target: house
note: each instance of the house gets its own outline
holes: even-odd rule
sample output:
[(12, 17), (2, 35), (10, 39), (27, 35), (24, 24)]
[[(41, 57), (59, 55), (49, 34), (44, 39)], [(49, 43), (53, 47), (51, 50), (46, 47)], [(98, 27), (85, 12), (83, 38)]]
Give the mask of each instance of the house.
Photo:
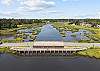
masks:
[(100, 28), (100, 25), (97, 25), (97, 28)]
[(92, 27), (92, 24), (86, 24), (87, 27)]
[(82, 26), (85, 26), (86, 24), (86, 22), (80, 22), (81, 27)]
[(17, 27), (22, 27), (24, 25), (17, 25)]

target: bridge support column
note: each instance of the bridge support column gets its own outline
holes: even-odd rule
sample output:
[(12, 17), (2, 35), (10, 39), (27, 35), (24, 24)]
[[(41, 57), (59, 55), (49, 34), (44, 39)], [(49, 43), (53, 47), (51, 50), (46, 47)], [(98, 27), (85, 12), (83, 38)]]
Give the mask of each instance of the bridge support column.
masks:
[(32, 56), (33, 54), (33, 52), (31, 51), (29, 51), (29, 55)]

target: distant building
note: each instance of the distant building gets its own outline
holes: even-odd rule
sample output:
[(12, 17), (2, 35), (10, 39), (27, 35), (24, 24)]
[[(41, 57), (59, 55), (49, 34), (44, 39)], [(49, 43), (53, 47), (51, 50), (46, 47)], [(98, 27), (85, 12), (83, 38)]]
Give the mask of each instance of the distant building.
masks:
[(87, 27), (92, 27), (92, 24), (86, 24)]
[(32, 33), (33, 32), (32, 29), (20, 29), (22, 30), (17, 30), (17, 33)]
[(80, 24), (81, 26), (85, 26), (86, 24), (86, 22), (81, 22)]
[(22, 25), (17, 25), (17, 27), (22, 27)]
[(64, 42), (60, 41), (45, 41), (47, 42), (43, 41), (38, 41), (33, 44), (33, 48), (64, 48)]
[(100, 28), (100, 25), (97, 25), (98, 28)]

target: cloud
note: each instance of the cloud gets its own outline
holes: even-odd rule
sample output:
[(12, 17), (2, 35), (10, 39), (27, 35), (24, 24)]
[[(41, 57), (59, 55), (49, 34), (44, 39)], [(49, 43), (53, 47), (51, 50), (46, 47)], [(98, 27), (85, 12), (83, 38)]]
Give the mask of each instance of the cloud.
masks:
[(76, 18), (87, 18), (96, 19), (100, 19), (100, 14), (96, 13), (97, 14), (88, 14), (84, 15), (76, 16)]
[(41, 11), (35, 12), (38, 14), (47, 15), (51, 14), (54, 15), (58, 15), (64, 12), (57, 10), (47, 10), (44, 12), (45, 11)]
[(64, 13), (58, 10), (52, 10), (50, 11), (45, 11), (44, 14), (59, 14)]
[(0, 16), (17, 16), (22, 14), (16, 12), (10, 11), (6, 11), (8, 12), (0, 12)]
[(55, 1), (53, 0), (0, 0), (0, 3), (7, 6), (10, 5), (15, 4), (17, 3), (15, 3), (16, 1), (19, 6), (18, 5), (16, 9), (18, 9), (19, 10), (20, 8), (20, 12), (22, 8), (22, 11), (32, 12), (33, 11), (38, 11), (47, 9), (55, 6)]
[(57, 13), (62, 13), (59, 11), (54, 11), (56, 10), (52, 11), (47, 11), (48, 13), (52, 13), (56, 14)]
[(0, 12), (0, 16), (5, 17), (13, 18), (16, 17), (22, 17), (30, 15), (27, 13), (25, 13), (17, 11), (7, 11), (5, 12)]
[(28, 12), (37, 11), (50, 8), (55, 6), (55, 2), (54, 1), (46, 0), (22, 0), (20, 1), (21, 7), (19, 7), (25, 11), (30, 11)]
[(1, 0), (1, 2), (0, 0), (1, 4), (3, 4), (9, 6), (12, 2), (14, 0)]
[(22, 16), (20, 17), (24, 16), (28, 16), (33, 13), (37, 13), (41, 14), (39, 13), (43, 14), (47, 13), (45, 14), (53, 13), (57, 13), (57, 11), (49, 11), (48, 12), (49, 8), (55, 7), (56, 3), (55, 5), (56, 2), (53, 0), (2, 0), (2, 3), (1, 0), (0, 1), (1, 3), (5, 5), (10, 5), (14, 3), (14, 5), (16, 1), (18, 6), (16, 6), (16, 9), (8, 9), (5, 11), (1, 10), (0, 15), (4, 17), (9, 17), (7, 16), (11, 17), (15, 17)]
[(70, 1), (80, 1), (78, 0), (62, 0), (63, 2)]
[(65, 2), (65, 1), (69, 1), (67, 0), (61, 0)]

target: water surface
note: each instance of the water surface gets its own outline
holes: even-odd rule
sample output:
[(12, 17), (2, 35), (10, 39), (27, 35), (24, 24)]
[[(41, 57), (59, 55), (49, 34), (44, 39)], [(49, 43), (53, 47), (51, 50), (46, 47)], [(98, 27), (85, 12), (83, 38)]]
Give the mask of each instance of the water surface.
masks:
[(61, 35), (57, 29), (56, 28), (52, 28), (54, 27), (50, 24), (46, 24), (48, 25), (44, 25), (42, 28), (41, 32), (37, 35), (36, 40), (39, 41), (62, 41), (63, 40)]
[(77, 56), (73, 57), (22, 57), (14, 56), (7, 54), (1, 54), (0, 57), (0, 71), (100, 71), (100, 60), (98, 59), (94, 59), (82, 57), (75, 57)]
[[(39, 41), (63, 41), (70, 42), (82, 40), (91, 40), (87, 37), (86, 36), (87, 34), (91, 34), (92, 33), (86, 30), (81, 29), (77, 32), (68, 31), (64, 31), (66, 32), (66, 37), (62, 37), (58, 30), (51, 25), (52, 24), (46, 24), (48, 25), (44, 25), (41, 29), (41, 32), (37, 35), (36, 40)], [(18, 32), (22, 32), (27, 35), (28, 35), (27, 38), (24, 39), (24, 42), (27, 42), (32, 41), (30, 37), (32, 34), (32, 28), (30, 29), (22, 29), (17, 31), (18, 34)], [(0, 39), (6, 39), (11, 40), (15, 38), (15, 37), (11, 35), (12, 36), (7, 35), (9, 36), (0, 36)], [(73, 37), (72, 35), (77, 35)]]
[[(78, 32), (66, 31), (66, 37), (64, 37), (64, 41), (70, 42), (74, 41), (85, 40), (91, 40), (85, 35), (90, 34), (92, 33), (86, 30), (80, 29)], [(73, 36), (74, 35), (76, 36)]]

